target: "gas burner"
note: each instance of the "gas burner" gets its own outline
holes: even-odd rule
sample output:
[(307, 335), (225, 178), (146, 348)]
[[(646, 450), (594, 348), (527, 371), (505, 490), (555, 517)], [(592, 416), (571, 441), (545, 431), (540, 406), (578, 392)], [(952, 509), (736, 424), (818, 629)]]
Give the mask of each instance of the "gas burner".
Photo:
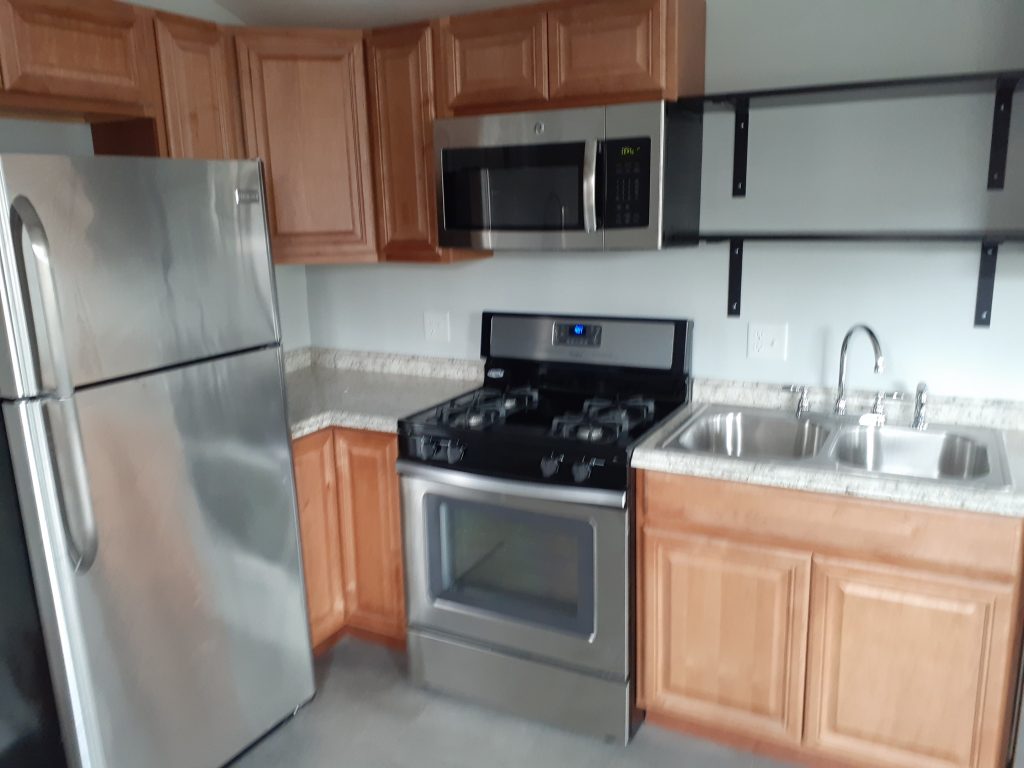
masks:
[(639, 425), (648, 423), (653, 417), (655, 406), (653, 400), (640, 397), (634, 397), (626, 400), (614, 401), (603, 398), (594, 398), (584, 401), (581, 412), (566, 414), (553, 420), (551, 430), (551, 434), (557, 437), (593, 443), (610, 442), (631, 431)]
[(491, 389), (484, 389), (458, 398), (436, 409), (435, 416), (437, 423), (446, 426), (463, 428), (478, 429), (501, 423), (512, 414), (536, 407), (539, 399), (538, 390), (530, 388), (520, 388), (506, 391)]

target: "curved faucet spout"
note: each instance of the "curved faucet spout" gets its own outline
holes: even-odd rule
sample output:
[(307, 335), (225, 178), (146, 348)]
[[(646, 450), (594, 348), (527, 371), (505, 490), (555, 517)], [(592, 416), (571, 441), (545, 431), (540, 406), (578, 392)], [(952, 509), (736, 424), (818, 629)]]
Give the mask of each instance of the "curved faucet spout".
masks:
[(879, 340), (871, 328), (864, 324), (856, 324), (848, 331), (843, 340), (841, 348), (837, 394), (834, 411), (838, 415), (845, 415), (846, 407), (847, 365), (849, 344), (852, 337), (857, 331), (863, 331), (868, 337), (873, 347), (875, 358), (874, 373), (881, 373), (884, 369), (884, 358)]

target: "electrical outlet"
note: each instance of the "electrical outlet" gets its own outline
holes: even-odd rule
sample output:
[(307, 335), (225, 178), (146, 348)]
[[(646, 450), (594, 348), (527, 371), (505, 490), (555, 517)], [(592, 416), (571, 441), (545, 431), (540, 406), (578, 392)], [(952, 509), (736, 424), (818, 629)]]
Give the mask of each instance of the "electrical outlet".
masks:
[(747, 357), (752, 359), (773, 360), (783, 361), (787, 359), (788, 351), (788, 324), (784, 323), (777, 324), (757, 323), (750, 323), (748, 327), (748, 334)]
[(427, 341), (450, 343), (450, 313), (447, 311), (431, 311), (429, 310), (424, 312), (424, 334)]

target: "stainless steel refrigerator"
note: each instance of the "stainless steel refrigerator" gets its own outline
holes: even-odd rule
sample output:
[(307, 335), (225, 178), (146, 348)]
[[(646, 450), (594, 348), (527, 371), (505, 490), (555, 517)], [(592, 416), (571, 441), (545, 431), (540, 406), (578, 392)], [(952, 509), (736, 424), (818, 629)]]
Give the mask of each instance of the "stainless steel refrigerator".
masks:
[(5, 439), (0, 459), (0, 767), (71, 765), (76, 768), (210, 768), (223, 765), (312, 697), (314, 689), (284, 393), (282, 356), (259, 166), (256, 162), (213, 162), (120, 158), (0, 155), (0, 305), (0, 393)]

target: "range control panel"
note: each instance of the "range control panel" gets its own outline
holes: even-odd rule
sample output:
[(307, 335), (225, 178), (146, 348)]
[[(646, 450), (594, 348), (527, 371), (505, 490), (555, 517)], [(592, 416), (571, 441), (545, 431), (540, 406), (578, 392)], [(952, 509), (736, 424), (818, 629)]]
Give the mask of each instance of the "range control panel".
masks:
[(608, 140), (604, 145), (606, 174), (604, 225), (606, 229), (649, 227), (650, 210), (651, 138), (646, 138)]
[(555, 346), (570, 346), (599, 347), (601, 343), (602, 326), (597, 324), (571, 323), (554, 323), (552, 341)]

